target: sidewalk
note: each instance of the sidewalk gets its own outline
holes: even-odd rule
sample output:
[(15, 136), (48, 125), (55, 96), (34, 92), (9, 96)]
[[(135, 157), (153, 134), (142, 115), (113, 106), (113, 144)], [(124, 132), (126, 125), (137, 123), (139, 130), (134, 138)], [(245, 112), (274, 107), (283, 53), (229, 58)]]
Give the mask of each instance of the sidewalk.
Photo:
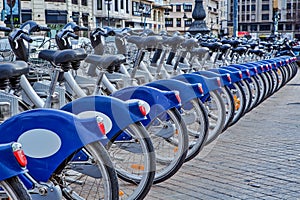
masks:
[(279, 91), (245, 116), (235, 125), (231, 127), (212, 144), (206, 147), (200, 155), (191, 161), (184, 164), (178, 173), (169, 180), (157, 185), (153, 186), (146, 199), (173, 200), (182, 199), (186, 200), (199, 199), (268, 199), (300, 199), (300, 73)]

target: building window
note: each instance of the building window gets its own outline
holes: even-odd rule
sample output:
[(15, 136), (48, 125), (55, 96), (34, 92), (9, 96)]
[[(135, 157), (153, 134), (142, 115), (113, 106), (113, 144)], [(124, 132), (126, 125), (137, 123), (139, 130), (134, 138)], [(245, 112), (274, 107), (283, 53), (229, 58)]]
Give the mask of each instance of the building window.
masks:
[(120, 9), (124, 9), (124, 0), (120, 0)]
[(278, 30), (283, 30), (283, 24), (279, 24), (278, 26)]
[(166, 18), (165, 21), (165, 26), (168, 27), (173, 27), (173, 18)]
[(184, 12), (192, 12), (192, 5), (190, 4), (184, 4), (183, 6)]
[(256, 9), (256, 5), (251, 5), (251, 11), (255, 11)]
[(22, 19), (21, 17), (22, 23), (23, 23), (29, 20), (32, 20), (32, 10), (30, 9), (22, 9), (21, 12)]
[(270, 31), (271, 26), (269, 25), (260, 25), (260, 31)]
[(115, 11), (118, 11), (119, 9), (119, 7), (118, 0), (115, 0), (114, 3), (115, 7)]
[(176, 5), (176, 12), (181, 12), (181, 5)]
[(159, 23), (161, 20), (161, 13), (162, 12), (158, 11), (158, 15), (157, 20)]
[(67, 16), (68, 12), (65, 10), (45, 10), (46, 22), (46, 24), (66, 24), (67, 22)]
[(86, 6), (87, 6), (87, 0), (81, 0), (81, 5)]
[(181, 18), (177, 18), (176, 21), (176, 27), (181, 27)]
[(248, 31), (248, 26), (246, 25), (242, 25), (242, 31)]
[(287, 13), (286, 15), (286, 19), (292, 19), (292, 14), (291, 13)]
[(185, 25), (186, 27), (190, 27), (192, 23), (192, 19), (189, 18), (185, 20)]
[(78, 0), (72, 0), (72, 4), (78, 4)]
[(83, 26), (88, 27), (88, 19), (89, 13), (82, 13), (82, 16)]
[(78, 12), (72, 12), (72, 16), (71, 16), (73, 20), (76, 24), (79, 24), (80, 13)]
[(126, 0), (126, 13), (129, 13), (129, 0)]
[(97, 2), (97, 10), (102, 10), (102, 0), (97, 0), (96, 4)]
[(269, 20), (269, 14), (262, 14), (262, 20)]
[(286, 30), (292, 30), (292, 24), (286, 24), (286, 28), (285, 26)]
[(263, 5), (262, 6), (262, 10), (265, 11), (269, 11), (269, 5), (267, 4)]
[(287, 3), (287, 9), (289, 9), (290, 11), (291, 7), (291, 3)]
[(250, 25), (250, 30), (251, 32), (256, 31), (257, 31), (257, 25)]

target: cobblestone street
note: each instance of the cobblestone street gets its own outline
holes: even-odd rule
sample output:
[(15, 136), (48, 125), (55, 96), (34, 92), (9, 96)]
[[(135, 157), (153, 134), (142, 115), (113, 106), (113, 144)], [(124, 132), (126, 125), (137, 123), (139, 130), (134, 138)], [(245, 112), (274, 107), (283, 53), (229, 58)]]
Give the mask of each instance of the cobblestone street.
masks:
[(300, 76), (299, 74), (279, 91), (243, 117), (237, 124), (231, 127), (212, 144), (206, 147), (196, 158), (189, 162), (185, 163), (179, 172), (169, 180), (157, 185), (153, 186), (146, 199), (148, 200), (157, 199), (166, 200), (183, 199), (187, 200), (196, 199), (277, 199), (300, 199)]

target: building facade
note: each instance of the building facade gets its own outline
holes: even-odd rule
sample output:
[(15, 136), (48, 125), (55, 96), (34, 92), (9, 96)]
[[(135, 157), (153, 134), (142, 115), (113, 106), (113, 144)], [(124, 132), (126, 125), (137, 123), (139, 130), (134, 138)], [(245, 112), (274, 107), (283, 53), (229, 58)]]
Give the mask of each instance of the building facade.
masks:
[[(282, 1), (274, 0), (238, 0), (238, 31), (249, 32), (252, 36), (261, 38), (270, 36), (273, 30), (274, 26), (274, 15), (277, 8), (279, 15), (278, 28), (278, 33), (285, 37), (291, 38), (294, 37), (300, 38), (300, 0), (280, 0)], [(233, 26), (233, 0), (228, 0), (228, 22), (229, 26)]]
[[(14, 16), (14, 24), (18, 24), (32, 19), (42, 25), (47, 25), (54, 29), (59, 29), (67, 23), (73, 21), (80, 25), (88, 27), (92, 29), (98, 26), (128, 27), (137, 28), (151, 28), (156, 31), (159, 31), (165, 29), (164, 17), (165, 5), (170, 4), (166, 1), (162, 0), (145, 0), (141, 1), (129, 0), (21, 0), (20, 16)], [(1, 4), (0, 9), (3, 10), (5, 4)], [(8, 25), (10, 22), (10, 18), (5, 21)]]
[[(73, 21), (80, 25), (88, 27), (92, 29), (99, 26), (125, 27), (140, 28), (149, 28), (157, 32), (164, 30), (172, 31), (178, 31), (182, 32), (187, 31), (193, 21), (192, 14), (195, 4), (194, 0), (21, 0), (20, 13), (20, 17), (14, 15), (14, 25), (29, 20), (33, 20), (42, 25), (46, 25), (55, 30), (61, 29), (64, 24)], [(210, 28), (216, 36), (223, 28), (226, 33), (227, 25), (227, 21), (225, 17), (226, 13), (226, 0), (204, 0), (203, 5), (207, 16), (205, 20), (208, 28)], [(5, 22), (9, 24), (11, 20), (7, 19)], [(3, 10), (3, 4), (1, 4), (0, 9)]]

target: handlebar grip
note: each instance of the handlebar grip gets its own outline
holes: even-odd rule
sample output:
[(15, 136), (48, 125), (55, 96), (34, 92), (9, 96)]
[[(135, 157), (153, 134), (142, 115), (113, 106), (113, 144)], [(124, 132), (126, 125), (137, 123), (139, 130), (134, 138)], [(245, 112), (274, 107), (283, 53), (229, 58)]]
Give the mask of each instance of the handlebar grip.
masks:
[(70, 32), (66, 35), (69, 37), (73, 37), (71, 38), (78, 39), (79, 37), (79, 36), (73, 33)]
[(7, 27), (4, 27), (0, 26), (0, 31), (5, 32), (11, 32), (11, 28)]
[(80, 27), (80, 30), (83, 31), (88, 31), (88, 28), (86, 27)]
[(30, 43), (34, 42), (33, 41), (30, 36), (29, 36), (25, 34), (21, 34), (20, 37), (21, 38), (25, 40)]
[(51, 31), (51, 28), (42, 26), (40, 26), (40, 31), (48, 31), (46, 32)]

